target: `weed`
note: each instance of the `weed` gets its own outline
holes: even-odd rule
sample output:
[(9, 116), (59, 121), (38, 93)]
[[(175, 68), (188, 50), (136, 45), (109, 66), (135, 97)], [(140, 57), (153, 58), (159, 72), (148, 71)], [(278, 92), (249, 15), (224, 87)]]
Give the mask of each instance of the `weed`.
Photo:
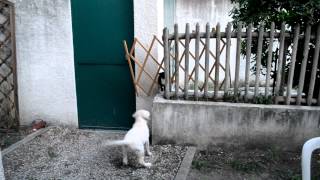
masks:
[(281, 151), (279, 149), (272, 146), (270, 147), (272, 148), (267, 149), (267, 156), (269, 160), (274, 161), (279, 161), (281, 158)]
[(241, 95), (239, 91), (236, 95), (232, 94), (234, 93), (229, 91), (223, 95), (223, 98), (224, 102), (238, 102), (240, 100), (241, 102)]
[(283, 171), (285, 170), (282, 170), (279, 169), (275, 171), (275, 175), (276, 173), (278, 178), (279, 177), (281, 179), (296, 180), (302, 180), (301, 174), (297, 174), (293, 172), (294, 171), (287, 169), (289, 170)]
[(259, 162), (255, 161), (251, 161), (245, 162), (238, 160), (231, 160), (229, 163), (230, 166), (234, 169), (238, 171), (240, 171), (246, 173), (255, 172), (259, 172), (261, 169), (262, 168)]
[(194, 160), (192, 163), (192, 168), (199, 170), (203, 169), (201, 168), (206, 168), (210, 167), (210, 165), (208, 161), (200, 160)]
[(253, 101), (255, 104), (272, 104), (273, 102), (272, 96), (269, 96), (265, 97), (264, 95), (260, 95), (256, 97), (255, 97)]
[(55, 152), (54, 148), (52, 147), (48, 147), (47, 151), (48, 153), (48, 155), (51, 159), (57, 157), (58, 156)]
[(232, 93), (230, 92), (228, 92), (223, 95), (223, 100), (226, 102), (230, 102), (234, 101), (235, 98), (234, 97)]

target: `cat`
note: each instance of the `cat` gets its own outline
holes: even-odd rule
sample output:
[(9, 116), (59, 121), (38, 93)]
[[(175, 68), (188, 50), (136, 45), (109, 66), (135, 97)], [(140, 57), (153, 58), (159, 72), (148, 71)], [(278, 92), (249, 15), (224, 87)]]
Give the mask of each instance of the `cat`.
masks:
[(160, 72), (158, 75), (158, 85), (160, 92), (163, 92), (165, 89), (165, 72)]

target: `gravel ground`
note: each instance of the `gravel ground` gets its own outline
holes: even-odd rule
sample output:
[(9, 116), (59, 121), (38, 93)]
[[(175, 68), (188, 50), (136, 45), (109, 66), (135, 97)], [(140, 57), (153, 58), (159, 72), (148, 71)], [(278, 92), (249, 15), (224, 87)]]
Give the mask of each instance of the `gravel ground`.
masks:
[(104, 179), (173, 179), (176, 174), (187, 149), (186, 147), (176, 146), (152, 146), (151, 149), (153, 156), (146, 158), (146, 162), (150, 162), (154, 165), (149, 169), (140, 167), (136, 162), (134, 156), (129, 156), (129, 166), (122, 166), (122, 159), (121, 148), (117, 147), (113, 147), (101, 146), (101, 142), (113, 139), (120, 139), (124, 136), (123, 132), (84, 131), (83, 130), (63, 128), (58, 127), (48, 130), (48, 131), (3, 157), (4, 162), (5, 174), (7, 180), (15, 179), (19, 180), (24, 179)]

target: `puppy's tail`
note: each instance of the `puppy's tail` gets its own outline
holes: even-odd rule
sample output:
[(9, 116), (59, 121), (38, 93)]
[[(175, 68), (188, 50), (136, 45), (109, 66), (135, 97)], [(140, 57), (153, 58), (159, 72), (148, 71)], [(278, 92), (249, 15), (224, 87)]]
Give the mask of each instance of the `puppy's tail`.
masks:
[(104, 145), (109, 146), (115, 146), (128, 145), (131, 143), (124, 140), (117, 140), (115, 141), (109, 141), (105, 143), (104, 144)]

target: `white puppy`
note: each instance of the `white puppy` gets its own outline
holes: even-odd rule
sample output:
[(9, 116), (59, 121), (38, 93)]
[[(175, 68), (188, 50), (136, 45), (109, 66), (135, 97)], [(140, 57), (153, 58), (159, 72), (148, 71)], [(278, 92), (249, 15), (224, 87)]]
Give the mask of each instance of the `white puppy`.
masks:
[(108, 142), (107, 145), (124, 145), (122, 146), (123, 152), (123, 162), (126, 166), (128, 163), (127, 152), (127, 148), (129, 148), (134, 151), (137, 152), (138, 160), (138, 161), (142, 166), (147, 167), (151, 167), (151, 163), (146, 163), (144, 160), (145, 149), (146, 149), (146, 153), (149, 157), (151, 154), (149, 146), (149, 129), (147, 124), (147, 120), (150, 120), (150, 114), (148, 111), (144, 110), (138, 110), (132, 115), (135, 119), (135, 121), (132, 128), (128, 131), (123, 140)]

